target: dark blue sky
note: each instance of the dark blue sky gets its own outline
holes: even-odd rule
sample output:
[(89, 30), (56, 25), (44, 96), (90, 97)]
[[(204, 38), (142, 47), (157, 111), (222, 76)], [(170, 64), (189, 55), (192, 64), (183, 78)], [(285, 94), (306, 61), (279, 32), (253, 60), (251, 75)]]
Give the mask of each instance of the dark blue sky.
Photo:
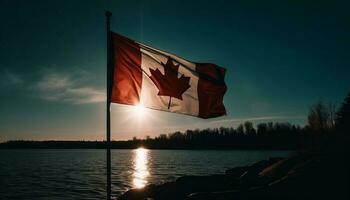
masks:
[(350, 89), (350, 36), (350, 15), (348, 11), (349, 5), (344, 1), (315, 2), (307, 1), (233, 1), (139, 1), (129, 0), (107, 1), (31, 1), (1, 0), (0, 6), (0, 141), (12, 139), (105, 139), (105, 106), (104, 102), (106, 57), (105, 18), (104, 13), (108, 8), (112, 13), (112, 30), (154, 47), (173, 53), (190, 60), (200, 62), (211, 62), (227, 68), (226, 82), (229, 88), (224, 101), (228, 111), (227, 116), (210, 120), (197, 119), (193, 117), (147, 110), (143, 118), (137, 117), (134, 109), (127, 106), (113, 105), (112, 112), (112, 138), (117, 139), (151, 136), (189, 128), (200, 128), (236, 125), (246, 119), (254, 122), (269, 121), (286, 121), (304, 125), (310, 105), (320, 100), (340, 103)]

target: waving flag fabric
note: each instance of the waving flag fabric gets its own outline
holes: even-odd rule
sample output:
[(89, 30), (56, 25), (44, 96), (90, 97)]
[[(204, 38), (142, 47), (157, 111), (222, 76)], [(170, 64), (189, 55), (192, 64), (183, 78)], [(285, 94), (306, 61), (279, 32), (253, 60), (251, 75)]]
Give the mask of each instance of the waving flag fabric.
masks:
[(185, 114), (195, 116), (202, 118), (210, 118), (225, 115), (226, 111), (223, 102), (223, 97), (227, 89), (224, 81), (225, 69), (209, 63), (197, 63), (189, 61), (172, 54), (147, 46), (115, 33), (112, 33), (114, 68), (111, 102), (116, 103), (132, 105), (141, 105), (148, 108), (164, 111)]

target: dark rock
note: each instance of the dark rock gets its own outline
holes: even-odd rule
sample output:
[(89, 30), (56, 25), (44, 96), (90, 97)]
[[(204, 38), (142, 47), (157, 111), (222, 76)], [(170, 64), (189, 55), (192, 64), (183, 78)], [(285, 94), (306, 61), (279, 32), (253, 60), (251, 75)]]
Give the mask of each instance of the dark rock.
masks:
[(157, 186), (153, 184), (152, 184), (140, 189), (133, 189), (129, 190), (122, 195), (117, 198), (119, 200), (145, 200), (150, 197), (153, 197), (155, 193)]
[(186, 199), (187, 200), (262, 200), (266, 199), (271, 200), (277, 200), (284, 199), (282, 200), (288, 199), (286, 200), (290, 199), (283, 194), (275, 193), (269, 189), (271, 188), (265, 187), (257, 187), (259, 188), (254, 188), (247, 190), (237, 190), (220, 192), (204, 193), (197, 193), (189, 195)]
[(226, 200), (231, 198), (238, 192), (236, 191), (223, 191), (221, 192), (210, 192), (194, 193), (190, 194), (185, 200)]
[(342, 162), (342, 158), (335, 158), (335, 156), (323, 156), (311, 154), (298, 154), (285, 159), (279, 158), (273, 158), (258, 162), (250, 166), (233, 168), (228, 170), (222, 175), (200, 176), (187, 176), (178, 178), (176, 181), (167, 183), (160, 185), (150, 185), (142, 189), (136, 189), (130, 190), (117, 199), (120, 200), (144, 200), (148, 198), (156, 200), (232, 200), (257, 200), (266, 199), (273, 200), (277, 199), (290, 200), (305, 200), (316, 199), (320, 200), (333, 199), (349, 199), (349, 162)]
[(191, 187), (191, 190), (217, 190), (221, 188), (225, 188), (229, 182), (229, 178), (227, 176), (223, 175), (212, 175), (208, 176), (189, 176), (181, 177), (176, 180), (177, 185), (182, 185), (185, 187)]
[(283, 159), (286, 159), (282, 157), (270, 157), (272, 158), (268, 158), (270, 159), (268, 160), (270, 164), (273, 164)]
[(190, 194), (194, 192), (217, 191), (228, 189), (229, 184), (229, 179), (224, 175), (213, 175), (209, 176), (187, 176), (178, 178), (176, 181), (161, 185), (158, 188), (158, 192), (155, 196), (155, 199), (168, 199), (166, 200), (175, 199), (184, 199)]
[(237, 179), (242, 176), (243, 173), (247, 171), (249, 167), (247, 166), (243, 166), (245, 167), (238, 167), (230, 169), (225, 171), (225, 175), (229, 176), (230, 178)]
[(251, 187), (256, 186), (260, 184), (259, 173), (263, 170), (268, 166), (270, 162), (266, 160), (262, 160), (248, 167), (248, 168), (239, 178), (238, 187), (247, 189)]
[(273, 181), (271, 180), (276, 180), (283, 177), (284, 176), (291, 170), (297, 166), (304, 163), (312, 158), (310, 155), (296, 155), (280, 160), (268, 166), (259, 173), (259, 177), (268, 180)]

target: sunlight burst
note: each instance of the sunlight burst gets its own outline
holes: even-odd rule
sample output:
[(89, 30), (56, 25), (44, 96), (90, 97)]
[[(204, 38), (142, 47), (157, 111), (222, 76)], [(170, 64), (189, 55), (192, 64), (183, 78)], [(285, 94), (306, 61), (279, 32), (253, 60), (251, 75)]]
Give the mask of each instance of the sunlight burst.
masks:
[(133, 108), (133, 114), (137, 119), (142, 120), (145, 116), (147, 114), (147, 110), (143, 105), (139, 104), (135, 106), (133, 106), (132, 110)]

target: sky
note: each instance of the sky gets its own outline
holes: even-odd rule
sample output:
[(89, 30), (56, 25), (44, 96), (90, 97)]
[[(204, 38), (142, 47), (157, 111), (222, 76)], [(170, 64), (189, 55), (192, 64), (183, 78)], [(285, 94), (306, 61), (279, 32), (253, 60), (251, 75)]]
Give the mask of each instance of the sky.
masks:
[(114, 104), (112, 108), (112, 140), (123, 140), (138, 137), (154, 136), (179, 130), (237, 126), (241, 122), (249, 120), (255, 123), (267, 121), (284, 122), (305, 125), (310, 106), (320, 100), (340, 104), (350, 90), (350, 22), (349, 5), (344, 1), (224, 1), (200, 1), (120, 0), (110, 1), (96, 0), (86, 1), (38, 0), (32, 1), (0, 0), (0, 141), (24, 139), (29, 140), (105, 140), (106, 35), (105, 10), (113, 12), (111, 26), (112, 30), (148, 45), (180, 56), (191, 61), (214, 63), (227, 69), (225, 81), (228, 87), (224, 100), (228, 115), (222, 117), (206, 120), (183, 115), (150, 110), (144, 110), (142, 117), (134, 107)]

